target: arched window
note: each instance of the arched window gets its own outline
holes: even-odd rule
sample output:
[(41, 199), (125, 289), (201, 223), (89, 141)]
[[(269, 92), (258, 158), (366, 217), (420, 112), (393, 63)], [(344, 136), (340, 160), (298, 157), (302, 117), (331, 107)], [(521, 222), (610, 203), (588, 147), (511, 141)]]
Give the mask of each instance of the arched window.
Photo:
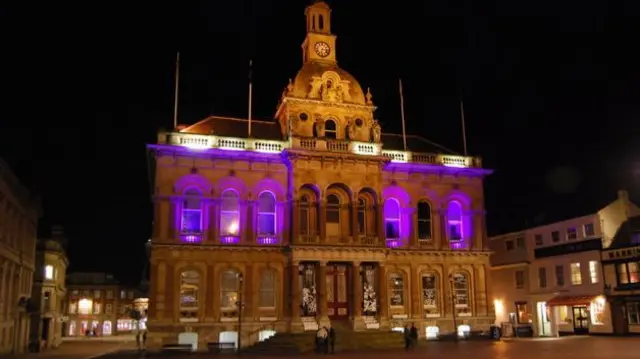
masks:
[(429, 240), (432, 238), (431, 223), (431, 208), (428, 202), (424, 201), (420, 201), (417, 206), (418, 228), (418, 240)]
[(438, 295), (439, 297), (438, 289), (438, 285), (437, 276), (435, 272), (426, 272), (422, 274), (422, 300), (424, 312), (427, 317), (432, 317), (439, 316), (440, 311), (438, 306), (439, 304)]
[(202, 231), (202, 194), (197, 188), (190, 188), (185, 191), (182, 209), (182, 216), (181, 231), (186, 234), (201, 233)]
[(365, 199), (363, 198), (358, 198), (357, 221), (358, 219), (358, 233), (361, 235), (366, 235), (367, 233), (367, 208), (366, 210), (367, 203)]
[(463, 239), (463, 219), (462, 208), (460, 204), (456, 201), (452, 201), (448, 203), (447, 214), (447, 222), (449, 241), (459, 241)]
[(340, 224), (340, 198), (335, 194), (328, 194), (326, 202), (326, 235), (329, 237), (339, 237), (341, 232), (340, 229), (341, 225)]
[(259, 308), (275, 308), (276, 304), (275, 305), (276, 300), (275, 293), (276, 280), (275, 271), (271, 269), (262, 272), (260, 279), (260, 285)]
[(237, 192), (228, 188), (221, 194), (222, 201), (220, 209), (220, 232), (222, 236), (237, 236), (239, 233), (240, 216), (239, 209), (239, 198)]
[(384, 207), (385, 229), (386, 235), (386, 239), (400, 239), (400, 206), (398, 201), (394, 198), (390, 198), (385, 201)]
[(388, 278), (389, 282), (388, 281), (389, 290), (390, 306), (404, 306), (404, 279), (402, 273), (390, 273)]
[(239, 273), (235, 270), (226, 270), (221, 275), (221, 309), (224, 311), (232, 311), (236, 310), (240, 287)]
[(336, 139), (337, 137), (337, 128), (336, 123), (334, 120), (330, 119), (325, 121), (325, 138), (330, 139)]
[(311, 220), (310, 213), (311, 215), (309, 196), (303, 195), (300, 199), (299, 207), (300, 225), (300, 234), (305, 235), (309, 235), (311, 232)]
[(185, 271), (180, 274), (180, 300), (179, 304), (180, 316), (180, 321), (196, 321), (198, 316), (199, 300), (200, 278), (199, 273), (192, 271)]
[(470, 297), (469, 296), (470, 292), (468, 276), (465, 272), (456, 272), (452, 274), (452, 284), (455, 306), (456, 311), (457, 315), (462, 316), (470, 316), (471, 314), (469, 305), (470, 301)]
[(262, 236), (267, 235), (276, 235), (276, 205), (275, 196), (270, 192), (265, 191), (260, 194), (258, 200), (258, 211), (257, 215), (258, 219), (258, 235)]

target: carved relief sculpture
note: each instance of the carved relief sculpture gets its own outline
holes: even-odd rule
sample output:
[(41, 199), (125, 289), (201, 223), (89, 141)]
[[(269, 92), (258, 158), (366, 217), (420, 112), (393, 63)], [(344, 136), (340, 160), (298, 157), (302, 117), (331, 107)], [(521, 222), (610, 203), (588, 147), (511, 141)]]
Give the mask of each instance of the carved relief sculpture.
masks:
[(357, 126), (354, 124), (356, 123), (351, 122), (347, 127), (347, 132), (349, 140), (356, 140), (357, 132)]
[(315, 77), (314, 75), (310, 81), (310, 89), (308, 94), (307, 97), (311, 99), (316, 99), (320, 98), (322, 85), (323, 84), (322, 79), (321, 77)]
[(343, 102), (344, 101), (351, 102), (350, 86), (350, 82), (345, 80), (342, 80), (340, 86), (342, 93), (341, 93)]
[(374, 119), (374, 123), (372, 128), (372, 132), (373, 142), (378, 143), (381, 141), (381, 127), (376, 119), (375, 121)]
[(364, 268), (363, 293), (363, 311), (364, 315), (374, 315), (377, 311), (377, 302), (375, 289), (374, 285), (375, 281), (375, 272), (373, 267), (368, 266)]
[(304, 317), (314, 316), (317, 311), (317, 304), (316, 299), (317, 295), (315, 283), (315, 273), (314, 269), (312, 265), (306, 265), (304, 266), (300, 265), (302, 277), (302, 302), (301, 307)]
[(315, 126), (316, 136), (320, 138), (326, 137), (325, 136), (325, 129), (324, 122), (320, 119), (316, 119), (316, 121), (314, 125)]
[(322, 100), (329, 102), (342, 102), (342, 92), (340, 84), (335, 84), (332, 79), (328, 79), (322, 87)]

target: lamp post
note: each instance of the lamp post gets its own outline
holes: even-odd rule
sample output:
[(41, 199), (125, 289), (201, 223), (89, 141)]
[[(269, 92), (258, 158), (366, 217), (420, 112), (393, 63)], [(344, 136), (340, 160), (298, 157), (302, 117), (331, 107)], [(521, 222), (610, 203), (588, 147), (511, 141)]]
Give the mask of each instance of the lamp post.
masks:
[(237, 306), (238, 306), (238, 325), (237, 350), (237, 354), (240, 355), (241, 347), (242, 325), (242, 316), (243, 300), (242, 296), (243, 292), (243, 277), (242, 273), (238, 273), (239, 287)]
[(452, 274), (450, 274), (449, 277), (451, 294), (452, 314), (454, 334), (454, 340), (458, 342), (458, 332), (456, 320), (456, 306), (455, 308), (456, 300), (454, 286), (454, 278)]

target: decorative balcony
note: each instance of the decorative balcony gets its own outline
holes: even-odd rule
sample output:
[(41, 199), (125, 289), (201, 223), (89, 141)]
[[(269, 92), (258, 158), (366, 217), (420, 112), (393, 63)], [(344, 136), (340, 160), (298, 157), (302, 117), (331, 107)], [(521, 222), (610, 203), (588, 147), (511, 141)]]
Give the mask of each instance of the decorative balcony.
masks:
[(311, 138), (294, 137), (287, 141), (281, 141), (227, 137), (212, 135), (204, 135), (175, 132), (159, 132), (158, 137), (158, 144), (182, 146), (194, 150), (201, 150), (216, 149), (238, 151), (248, 151), (262, 153), (280, 153), (287, 149), (294, 149), (318, 152), (325, 152), (351, 154), (367, 156), (383, 156), (389, 158), (391, 163), (407, 163), (464, 168), (482, 168), (481, 158), (476, 157), (405, 151), (383, 149), (383, 144), (378, 143)]

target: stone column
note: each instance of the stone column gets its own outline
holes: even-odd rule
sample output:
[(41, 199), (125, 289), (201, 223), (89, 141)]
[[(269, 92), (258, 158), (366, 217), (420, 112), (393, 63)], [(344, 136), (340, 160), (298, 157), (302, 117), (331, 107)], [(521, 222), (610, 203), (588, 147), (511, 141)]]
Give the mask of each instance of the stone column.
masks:
[(295, 244), (299, 242), (300, 230), (300, 215), (299, 202), (298, 198), (294, 198), (291, 202), (291, 207), (286, 209), (286, 211), (291, 211), (291, 216), (289, 217), (291, 222), (291, 226), (289, 226), (290, 230), (289, 239), (289, 244)]
[(330, 322), (328, 317), (327, 294), (327, 278), (326, 280), (327, 272), (327, 262), (319, 262), (317, 267), (318, 271), (317, 276), (317, 283), (318, 293), (317, 304), (318, 310), (317, 317), (319, 318), (318, 322), (320, 326), (328, 326)]
[(255, 215), (256, 211), (255, 206), (256, 202), (251, 200), (247, 200), (246, 216), (245, 220), (246, 226), (243, 240), (242, 242), (249, 244), (257, 244), (256, 237), (256, 232)]
[(439, 214), (440, 219), (439, 222), (442, 229), (441, 234), (439, 237), (439, 241), (440, 241), (438, 249), (442, 250), (443, 249), (448, 250), (450, 249), (448, 236), (448, 228), (446, 222), (446, 216), (445, 209), (442, 209), (439, 211), (440, 215)]
[(416, 265), (412, 265), (410, 274), (411, 282), (410, 289), (411, 287), (411, 317), (415, 319), (419, 319), (422, 317), (421, 313), (422, 311), (421, 296), (421, 280), (419, 271)]
[(386, 329), (389, 325), (388, 311), (389, 309), (388, 294), (387, 271), (384, 263), (380, 262), (378, 264), (378, 289), (377, 287), (379, 307), (378, 311), (380, 327)]
[(254, 315), (257, 302), (255, 299), (254, 295), (256, 292), (254, 288), (256, 284), (259, 284), (259, 280), (253, 276), (255, 276), (254, 268), (251, 262), (248, 262), (245, 268), (244, 278), (243, 285), (245, 287), (240, 289), (244, 291), (242, 295), (244, 304), (243, 313), (244, 321), (254, 321)]
[(406, 209), (407, 213), (407, 217), (409, 218), (409, 246), (417, 246), (418, 244), (417, 218), (417, 212), (413, 205)]
[(320, 222), (316, 224), (319, 226), (320, 243), (326, 243), (326, 202), (324, 198), (319, 200), (319, 204), (318, 209), (320, 212), (318, 217)]
[[(352, 200), (350, 208), (351, 233), (352, 239), (352, 244), (360, 244), (359, 239), (359, 234), (358, 211), (358, 203), (357, 198), (353, 200)], [(366, 227), (366, 222), (365, 225)]]
[(379, 242), (380, 245), (385, 246), (386, 246), (386, 235), (385, 231), (384, 210), (384, 206), (382, 202), (381, 202), (376, 205), (376, 216), (377, 234)]
[(211, 244), (215, 244), (219, 243), (218, 236), (218, 230), (217, 232), (218, 224), (218, 202), (214, 200), (209, 203), (208, 210), (208, 215), (207, 242)]
[(351, 278), (353, 295), (352, 296), (353, 307), (352, 314), (354, 318), (360, 317), (362, 315), (363, 299), (363, 285), (360, 274), (361, 264), (360, 262), (352, 262)]
[(442, 237), (443, 239), (444, 231), (441, 221), (441, 217), (440, 210), (435, 210), (432, 208), (431, 216), (432, 215), (431, 221), (432, 227), (432, 240), (434, 245), (434, 249), (439, 250), (441, 249)]
[(290, 266), (290, 292), (291, 304), (290, 308), (292, 321), (299, 321), (301, 312), (301, 293), (299, 273), (299, 262), (293, 261)]

